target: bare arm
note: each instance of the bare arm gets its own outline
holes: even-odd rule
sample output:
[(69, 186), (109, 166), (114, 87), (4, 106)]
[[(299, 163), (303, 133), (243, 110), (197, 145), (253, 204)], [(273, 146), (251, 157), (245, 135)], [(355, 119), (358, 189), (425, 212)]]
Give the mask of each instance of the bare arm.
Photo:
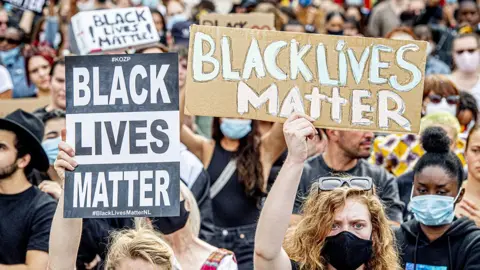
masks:
[(26, 252), (26, 263), (24, 264), (10, 265), (4, 265), (0, 264), (0, 270), (21, 270), (46, 269), (48, 260), (48, 255), (46, 252), (42, 251), (35, 250), (31, 250)]
[(25, 10), (20, 21), (19, 25), (21, 29), (25, 31), (25, 33), (30, 34), (32, 29), (34, 17), (35, 15), (32, 11), (26, 10)]
[(12, 90), (7, 90), (4, 92), (0, 93), (0, 99), (12, 99), (12, 94), (13, 94)]
[(293, 208), (297, 190), (303, 170), (304, 162), (308, 157), (307, 139), (313, 139), (316, 132), (316, 130), (310, 121), (314, 121), (312, 119), (295, 114), (290, 117), (285, 124), (284, 128), (285, 139), (288, 145), (289, 151), (288, 157), (281, 170), (266, 200), (265, 204), (261, 213), (256, 232), (254, 261), (256, 269), (279, 269), (290, 270), (291, 268), (289, 257), (283, 249), (282, 244), (289, 225), (291, 215)]
[[(82, 219), (76, 218), (71, 218), (67, 219), (63, 217), (64, 209), (64, 198), (63, 191), (57, 206), (52, 225), (51, 234), (50, 232), (49, 269), (52, 270), (66, 270), (75, 269), (76, 265), (76, 259), (80, 242), (82, 230)], [(77, 165), (74, 159), (74, 151), (69, 145), (62, 141), (59, 145), (59, 153), (55, 164), (55, 168), (63, 184), (65, 178), (65, 169), (72, 171)], [(66, 134), (64, 129), (62, 132), (62, 138)]]
[(204, 149), (206, 145), (210, 142), (205, 138), (199, 135), (194, 133), (190, 128), (183, 124), (185, 115), (184, 116), (185, 98), (185, 90), (180, 90), (180, 100), (179, 105), (180, 105), (179, 109), (180, 115), (180, 140), (188, 149), (191, 152), (205, 164), (204, 155)]
[(265, 134), (262, 138), (262, 146), (264, 149), (264, 154), (267, 160), (273, 164), (280, 156), (284, 152), (286, 148), (286, 144), (285, 139), (283, 133), (283, 124), (279, 123), (275, 123), (270, 130), (270, 131)]

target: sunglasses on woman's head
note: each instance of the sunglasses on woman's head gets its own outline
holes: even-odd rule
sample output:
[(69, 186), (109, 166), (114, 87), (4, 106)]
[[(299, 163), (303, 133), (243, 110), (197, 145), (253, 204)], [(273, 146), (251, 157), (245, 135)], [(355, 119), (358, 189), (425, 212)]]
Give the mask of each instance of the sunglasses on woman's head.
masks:
[(373, 185), (373, 180), (369, 177), (350, 177), (346, 178), (342, 177), (322, 177), (318, 180), (319, 186), (319, 190), (326, 191), (330, 191), (336, 188), (339, 188), (345, 185), (351, 188), (355, 188), (367, 191), (372, 189)]
[(457, 95), (453, 95), (445, 97), (440, 96), (440, 95), (433, 94), (428, 96), (430, 100), (433, 104), (437, 104), (441, 102), (444, 97), (449, 105), (456, 105), (459, 103), (460, 97)]

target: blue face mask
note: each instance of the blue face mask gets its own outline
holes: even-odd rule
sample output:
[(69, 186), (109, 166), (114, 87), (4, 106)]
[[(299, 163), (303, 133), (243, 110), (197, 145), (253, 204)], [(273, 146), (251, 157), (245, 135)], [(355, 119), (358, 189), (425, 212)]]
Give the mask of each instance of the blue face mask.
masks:
[(46, 141), (42, 142), (42, 146), (48, 157), (50, 166), (51, 165), (53, 165), (56, 159), (59, 152), (59, 150), (58, 146), (61, 141), (61, 137), (59, 136), (60, 137), (44, 140)]
[(223, 135), (231, 139), (240, 139), (246, 136), (251, 130), (251, 126), (252, 120), (236, 119), (231, 119), (223, 118), (220, 127), (221, 131)]
[[(425, 225), (430, 226), (438, 226), (452, 223), (454, 216), (454, 205), (458, 198), (461, 193), (460, 191), (456, 198), (448, 196), (434, 195), (423, 195), (412, 197), (409, 206), (410, 211), (413, 212), (415, 219), (419, 222)], [(412, 194), (413, 196), (413, 189)]]
[(15, 62), (17, 57), (19, 56), (21, 49), (20, 45), (19, 47), (18, 45), (17, 47), (7, 51), (0, 51), (0, 57), (1, 61), (5, 64), (11, 64)]
[(170, 31), (172, 29), (173, 25), (179, 22), (182, 22), (187, 21), (187, 17), (183, 14), (176, 14), (172, 16), (168, 18), (167, 19), (166, 29)]

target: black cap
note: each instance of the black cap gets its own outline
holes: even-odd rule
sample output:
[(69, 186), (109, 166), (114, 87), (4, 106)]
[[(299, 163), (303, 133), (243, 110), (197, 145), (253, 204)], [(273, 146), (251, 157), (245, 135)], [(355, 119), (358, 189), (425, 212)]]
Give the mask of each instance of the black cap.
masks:
[(171, 33), (172, 36), (176, 45), (184, 45), (188, 46), (189, 42), (190, 34), (190, 27), (193, 23), (193, 22), (189, 20), (187, 21), (177, 22), (172, 26)]
[(46, 172), (49, 167), (49, 160), (41, 144), (44, 134), (44, 127), (43, 122), (32, 114), (19, 109), (3, 118), (0, 119), (0, 130), (8, 130), (13, 132), (25, 141), (21, 141), (21, 143), (27, 146), (28, 152), (31, 156), (29, 167), (34, 168), (42, 172)]

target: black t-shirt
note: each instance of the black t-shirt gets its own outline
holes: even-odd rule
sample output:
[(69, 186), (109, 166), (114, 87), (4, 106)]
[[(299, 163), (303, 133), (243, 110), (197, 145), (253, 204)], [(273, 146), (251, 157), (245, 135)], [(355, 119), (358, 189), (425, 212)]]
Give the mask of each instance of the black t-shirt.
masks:
[[(238, 174), (238, 170), (236, 170), (221, 190), (212, 200), (212, 206), (214, 222), (215, 226), (223, 228), (229, 228), (254, 224), (256, 224), (260, 214), (260, 210), (259, 205), (255, 199), (246, 195), (245, 190), (245, 185), (239, 181)], [(234, 156), (235, 153), (224, 150), (220, 143), (216, 143), (213, 155), (209, 166), (207, 170), (211, 180), (211, 184), (213, 186), (227, 165)]]
[(310, 158), (305, 164), (305, 165), (297, 193), (297, 198), (295, 202), (294, 213), (296, 214), (300, 213), (300, 209), (313, 183), (321, 177), (330, 176), (337, 173), (345, 173), (351, 176), (358, 176), (371, 177), (375, 186), (377, 194), (384, 204), (386, 209), (386, 213), (389, 219), (401, 223), (403, 220), (402, 216), (404, 204), (400, 201), (398, 187), (394, 177), (383, 168), (369, 163), (363, 159), (359, 159), (355, 167), (345, 172), (338, 172), (328, 167), (321, 155)]
[(30, 250), (35, 250), (48, 252), (50, 230), (52, 221), (56, 207), (56, 203), (54, 199), (46, 193), (42, 192), (36, 187), (32, 186), (23, 192), (18, 194), (10, 195), (0, 194), (0, 264), (24, 264), (26, 259), (26, 253)]

